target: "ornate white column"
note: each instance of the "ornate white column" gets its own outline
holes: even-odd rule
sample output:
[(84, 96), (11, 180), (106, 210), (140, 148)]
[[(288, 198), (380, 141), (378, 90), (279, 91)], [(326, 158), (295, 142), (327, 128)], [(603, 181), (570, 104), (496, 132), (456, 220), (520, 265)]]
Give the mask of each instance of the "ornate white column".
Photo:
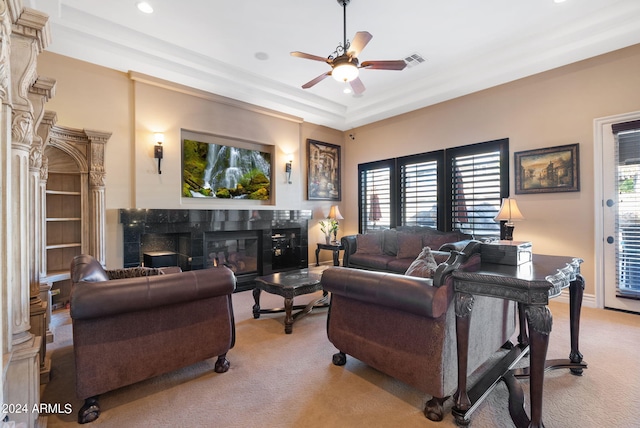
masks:
[[(32, 207), (30, 165), (31, 145), (34, 139), (35, 116), (33, 106), (29, 98), (29, 92), (36, 81), (36, 68), (37, 56), (47, 45), (50, 39), (47, 15), (35, 10), (24, 8), (13, 10), (22, 3), (13, 1), (9, 5), (14, 17), (10, 41), (11, 47), (10, 61), (11, 77), (10, 93), (13, 108), (11, 120), (11, 185), (12, 251), (13, 255), (12, 268), (12, 277), (10, 281), (12, 338), (13, 350), (7, 372), (7, 402), (25, 404), (30, 408), (38, 405), (40, 400), (39, 387), (41, 336), (34, 336), (30, 331), (30, 313), (32, 284), (30, 275), (32, 271), (31, 250), (29, 217)], [(29, 428), (39, 426), (39, 415), (33, 413), (13, 414), (11, 419), (18, 423), (23, 423)], [(39, 284), (37, 290), (39, 295)]]
[(104, 266), (106, 262), (106, 241), (105, 232), (106, 216), (105, 193), (105, 178), (104, 157), (105, 145), (112, 133), (84, 129), (84, 131), (88, 138), (90, 146), (89, 163), (90, 218), (89, 221), (89, 254), (91, 254)]
[[(44, 141), (39, 134), (34, 134), (32, 139), (29, 158), (30, 162), (29, 169), (29, 207), (28, 224), (30, 249), (29, 256), (30, 310), (30, 330), (33, 335), (41, 337), (40, 354), (40, 380), (42, 384), (49, 381), (50, 362), (46, 357), (46, 348), (47, 316), (48, 300), (41, 299), (40, 273), (43, 262), (41, 255), (41, 246), (46, 229), (43, 225), (41, 217), (46, 208), (45, 194), (41, 186), (41, 177), (44, 154)], [(32, 106), (34, 119), (34, 130), (39, 130), (45, 111), (45, 105), (55, 92), (55, 80), (39, 76), (29, 91), (28, 95)]]
[(16, 259), (14, 265), (12, 286), (14, 291), (13, 298), (13, 344), (24, 343), (32, 338), (29, 332), (29, 306), (30, 292), (29, 273), (30, 261), (28, 220), (29, 214), (29, 158), (31, 145), (34, 135), (34, 119), (32, 106), (28, 96), (29, 89), (36, 80), (36, 62), (38, 51), (36, 40), (30, 36), (31, 31), (23, 25), (15, 23), (11, 39), (11, 54), (12, 94), (13, 110), (11, 127), (12, 143), (12, 216), (14, 221), (13, 230), (13, 249)]
[[(48, 158), (43, 156), (40, 172), (40, 188), (39, 192), (40, 204), (40, 211), (38, 218), (42, 232), (40, 242), (36, 247), (39, 249), (40, 271), (39, 275), (40, 279), (40, 299), (47, 303), (46, 316), (46, 325), (45, 342), (50, 344), (53, 340), (53, 334), (50, 329), (52, 296), (51, 295), (52, 284), (47, 278), (47, 251), (46, 247), (47, 243), (46, 212), (46, 192), (48, 176)], [(46, 146), (51, 129), (55, 124), (57, 120), (57, 116), (55, 112), (45, 111), (42, 120), (38, 129), (38, 134)]]
[[(10, 66), (9, 62), (10, 46), (11, 20), (8, 7), (4, 0), (0, 0), (0, 138), (0, 216), (2, 220), (0, 224), (0, 309), (1, 313), (0, 320), (2, 363), (3, 367), (7, 366), (11, 358), (12, 344), (12, 331), (10, 322), (12, 303), (10, 286), (13, 261), (11, 234), (12, 227), (11, 208), (11, 139), (10, 130), (11, 116), (10, 83)], [(0, 378), (0, 403), (7, 403), (5, 392), (8, 388), (6, 378), (3, 374)], [(7, 414), (0, 408), (0, 418), (4, 418)]]

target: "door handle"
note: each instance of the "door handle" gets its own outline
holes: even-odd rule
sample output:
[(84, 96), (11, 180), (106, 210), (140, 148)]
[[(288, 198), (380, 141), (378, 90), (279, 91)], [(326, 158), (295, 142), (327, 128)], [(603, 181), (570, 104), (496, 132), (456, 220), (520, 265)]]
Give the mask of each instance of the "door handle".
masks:
[(607, 207), (612, 207), (615, 203), (612, 199), (608, 199), (606, 202)]
[(614, 239), (612, 236), (608, 236), (606, 240), (607, 240), (607, 243), (612, 244), (613, 244), (615, 240)]

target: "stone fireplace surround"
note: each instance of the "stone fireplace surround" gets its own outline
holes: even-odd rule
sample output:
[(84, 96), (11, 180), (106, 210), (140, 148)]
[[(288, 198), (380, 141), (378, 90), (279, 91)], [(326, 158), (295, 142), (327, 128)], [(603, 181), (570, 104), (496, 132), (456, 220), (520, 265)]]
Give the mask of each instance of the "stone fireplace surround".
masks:
[(255, 232), (261, 252), (256, 273), (238, 278), (238, 290), (252, 288), (255, 277), (261, 275), (268, 275), (274, 272), (272, 261), (273, 255), (272, 236), (283, 231), (295, 231), (299, 237), (300, 264), (292, 268), (308, 267), (308, 221), (312, 216), (311, 210), (204, 210), (192, 209), (188, 210), (158, 209), (120, 209), (120, 221), (123, 227), (123, 248), (124, 267), (142, 266), (143, 260), (143, 253), (153, 251), (170, 251), (178, 253), (178, 265), (184, 270), (202, 269), (207, 267), (206, 245), (211, 235), (220, 232), (221, 237), (228, 236), (230, 232)]

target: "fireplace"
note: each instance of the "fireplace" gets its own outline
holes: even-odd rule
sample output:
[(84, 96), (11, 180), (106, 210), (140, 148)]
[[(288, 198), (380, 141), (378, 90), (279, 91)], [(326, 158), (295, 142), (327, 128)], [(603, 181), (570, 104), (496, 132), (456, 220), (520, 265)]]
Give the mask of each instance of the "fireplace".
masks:
[(259, 234), (254, 231), (249, 232), (211, 232), (205, 234), (206, 261), (205, 268), (221, 266), (225, 266), (231, 269), (238, 279), (244, 279), (248, 276), (252, 276), (251, 280), (257, 276), (260, 256), (261, 256), (259, 238)]
[(229, 267), (236, 274), (238, 291), (254, 288), (254, 279), (258, 276), (267, 275), (279, 271), (308, 267), (308, 221), (311, 217), (311, 210), (175, 210), (153, 209), (120, 209), (120, 219), (123, 229), (123, 251), (124, 267), (141, 266), (154, 255), (160, 255), (162, 261), (174, 259), (163, 257), (173, 252), (178, 265), (183, 271), (210, 268), (222, 265)]

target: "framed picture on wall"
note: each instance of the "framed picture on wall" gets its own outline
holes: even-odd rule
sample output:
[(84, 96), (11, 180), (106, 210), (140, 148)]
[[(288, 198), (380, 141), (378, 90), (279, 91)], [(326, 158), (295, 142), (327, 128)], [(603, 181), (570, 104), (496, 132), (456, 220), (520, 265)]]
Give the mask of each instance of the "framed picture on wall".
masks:
[(579, 144), (566, 145), (514, 153), (515, 177), (516, 181), (515, 194), (564, 192), (575, 192), (580, 190), (579, 179)]
[(272, 164), (272, 153), (273, 147), (255, 142), (228, 137), (185, 130), (181, 130), (182, 146), (182, 181), (181, 192), (182, 198), (217, 200), (252, 200), (267, 201), (271, 200)]
[(308, 172), (308, 200), (328, 200), (337, 201), (341, 200), (341, 183), (340, 179), (341, 175), (341, 159), (340, 146), (309, 139), (307, 140)]

